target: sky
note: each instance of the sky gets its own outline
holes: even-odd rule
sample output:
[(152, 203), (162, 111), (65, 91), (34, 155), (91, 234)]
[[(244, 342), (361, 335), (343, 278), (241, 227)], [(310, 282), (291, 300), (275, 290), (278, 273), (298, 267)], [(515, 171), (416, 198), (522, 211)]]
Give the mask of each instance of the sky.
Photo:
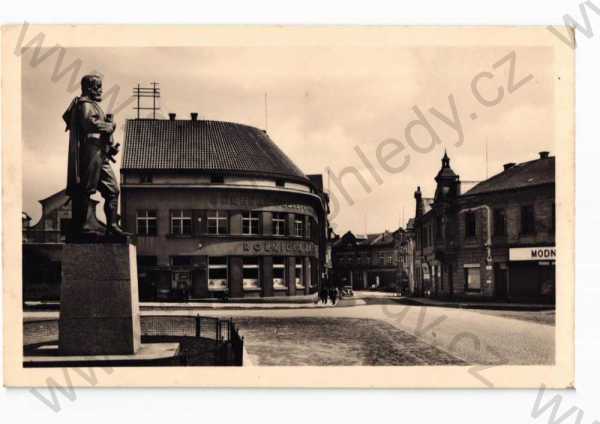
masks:
[[(68, 48), (57, 73), (57, 53), (33, 62), (31, 51), (22, 55), (22, 99), (24, 179), (23, 208), (37, 223), (42, 211), (38, 201), (65, 187), (68, 139), (61, 116), (74, 96), (79, 95), (79, 80), (85, 73), (101, 73), (104, 78), (104, 111), (115, 113), (117, 142), (122, 142), (124, 121), (135, 117), (131, 95), (134, 86), (159, 81), (161, 90), (161, 114), (177, 113), (178, 118), (189, 118), (190, 111), (199, 113), (200, 118), (236, 122), (267, 129), (272, 140), (307, 174), (322, 173), (332, 197), (332, 223), (336, 232), (370, 233), (396, 229), (414, 215), (414, 190), (420, 185), (425, 197), (434, 196), (436, 175), (446, 148), (454, 170), (465, 181), (480, 181), (501, 171), (503, 163), (534, 160), (543, 149), (555, 154), (552, 119), (555, 114), (553, 56), (551, 48), (498, 46), (494, 47), (389, 46), (378, 48), (356, 46), (338, 47), (263, 47)], [(67, 72), (60, 73), (72, 63), (76, 65)]]

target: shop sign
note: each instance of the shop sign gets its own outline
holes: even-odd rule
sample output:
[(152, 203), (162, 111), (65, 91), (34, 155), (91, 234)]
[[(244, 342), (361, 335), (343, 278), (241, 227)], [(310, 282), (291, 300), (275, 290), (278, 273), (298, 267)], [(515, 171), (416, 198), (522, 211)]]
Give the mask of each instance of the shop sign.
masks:
[(245, 253), (264, 254), (274, 254), (297, 255), (304, 256), (302, 255), (318, 256), (317, 247), (314, 243), (306, 241), (282, 240), (258, 240), (254, 241), (244, 241), (242, 246)]
[(541, 261), (556, 260), (556, 249), (553, 245), (548, 247), (534, 247), (514, 248), (510, 248), (509, 253), (509, 257), (510, 261)]

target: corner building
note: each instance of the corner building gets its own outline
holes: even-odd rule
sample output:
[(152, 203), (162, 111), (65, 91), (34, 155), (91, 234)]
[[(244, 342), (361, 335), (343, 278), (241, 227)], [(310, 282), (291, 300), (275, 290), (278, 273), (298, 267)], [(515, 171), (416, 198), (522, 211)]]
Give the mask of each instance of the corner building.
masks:
[(416, 206), (415, 223), (415, 295), (443, 298), (482, 298), (514, 301), (555, 302), (555, 264), (556, 258), (555, 233), (555, 159), (546, 152), (540, 152), (539, 158), (521, 163), (506, 163), (502, 171), (462, 193), (460, 177), (452, 170), (447, 154), (442, 159), (442, 166), (435, 178), (437, 188), (433, 198), (425, 198), (418, 187), (415, 193)]
[(170, 114), (169, 120), (139, 119), (128, 120), (126, 124), (124, 154), (121, 172), (121, 208), (125, 227), (137, 237), (139, 288), (141, 300), (184, 300), (227, 297), (239, 298), (301, 295), (316, 291), (322, 277), (328, 226), (328, 196), (324, 193), (321, 175), (306, 176), (279, 148), (263, 130), (236, 123), (201, 120), (193, 113), (190, 119), (181, 120)]

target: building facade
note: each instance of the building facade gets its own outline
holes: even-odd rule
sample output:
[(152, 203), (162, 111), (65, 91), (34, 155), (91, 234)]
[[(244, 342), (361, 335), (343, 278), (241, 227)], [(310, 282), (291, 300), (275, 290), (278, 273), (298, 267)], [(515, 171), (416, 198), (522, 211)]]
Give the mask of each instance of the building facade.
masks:
[(324, 193), (320, 175), (305, 176), (263, 131), (246, 125), (224, 122), (200, 120), (193, 113), (190, 119), (177, 119), (173, 113), (168, 120), (135, 119), (126, 122), (124, 156), (121, 172), (121, 209), (126, 229), (135, 234), (137, 239), (139, 286), (141, 299), (195, 299), (228, 297), (232, 298), (286, 296), (311, 293), (316, 290), (325, 271), (326, 239), (328, 232), (328, 195)]
[(396, 291), (401, 287), (403, 281), (401, 247), (401, 242), (403, 230), (399, 230), (393, 233), (388, 231), (382, 233), (368, 234), (364, 236), (356, 236), (350, 230), (333, 243), (333, 256), (335, 283), (338, 287), (351, 285), (354, 290), (378, 289)]
[(442, 160), (442, 166), (435, 179), (437, 186), (434, 198), (430, 200), (423, 197), (419, 187), (415, 193), (416, 208), (415, 219), (415, 295), (450, 298), (478, 297), (502, 300), (528, 300), (553, 303), (555, 294), (555, 159), (542, 151), (538, 159), (518, 164), (510, 163), (504, 165), (504, 170), (463, 193), (459, 176), (453, 172), (447, 154)]

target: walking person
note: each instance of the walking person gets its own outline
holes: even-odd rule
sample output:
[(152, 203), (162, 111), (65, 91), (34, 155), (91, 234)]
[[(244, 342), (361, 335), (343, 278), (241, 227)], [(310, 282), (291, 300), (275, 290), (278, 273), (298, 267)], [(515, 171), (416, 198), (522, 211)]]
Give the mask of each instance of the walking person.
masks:
[(329, 296), (331, 300), (333, 305), (337, 304), (336, 303), (337, 297), (337, 288), (333, 287), (330, 289)]
[(322, 287), (320, 293), (320, 297), (321, 301), (323, 304), (327, 304), (328, 293), (326, 288), (324, 287)]

